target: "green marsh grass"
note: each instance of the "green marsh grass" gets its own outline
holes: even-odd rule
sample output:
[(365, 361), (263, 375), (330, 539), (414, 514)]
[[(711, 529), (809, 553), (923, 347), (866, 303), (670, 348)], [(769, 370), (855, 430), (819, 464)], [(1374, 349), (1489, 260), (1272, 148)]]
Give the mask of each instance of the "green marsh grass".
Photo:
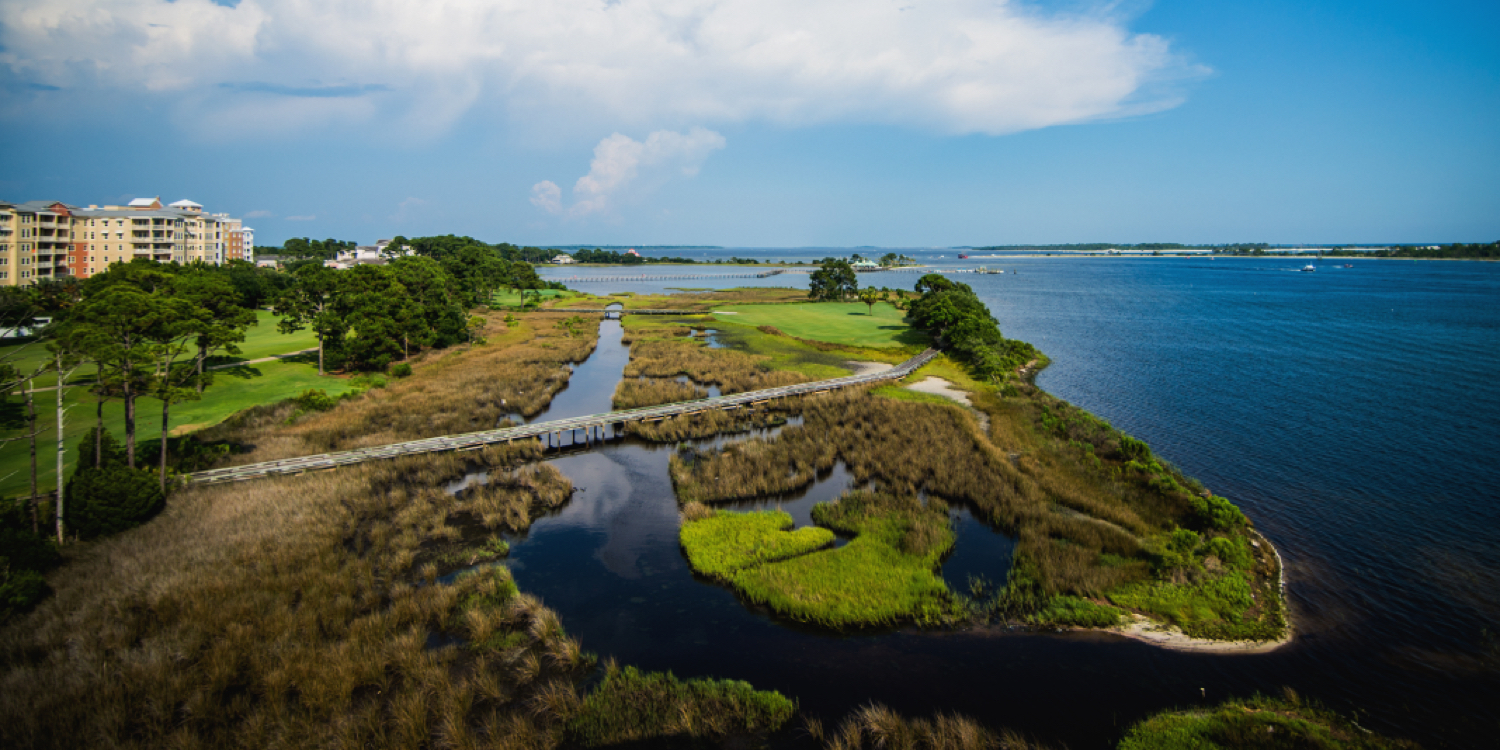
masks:
[[(934, 570), (954, 542), (945, 506), (938, 501), (925, 505), (915, 498), (856, 492), (814, 507), (813, 518), (821, 527), (791, 530), (792, 518), (781, 510), (740, 513), (721, 511), (683, 524), (680, 538), (694, 571), (724, 580), (747, 598), (789, 618), (833, 628), (853, 628), (909, 621), (936, 623), (955, 619), (961, 608)], [(830, 528), (856, 537), (845, 546), (828, 549), (835, 537)]]
[(695, 572), (718, 578), (728, 578), (741, 569), (805, 554), (833, 543), (834, 533), (825, 528), (809, 527), (793, 530), (794, 522), (789, 514), (775, 509), (741, 513), (718, 511), (683, 524), (680, 533), (680, 541)]
[(1163, 712), (1139, 722), (1130, 728), (1118, 745), (1118, 750), (1212, 750), (1217, 748), (1255, 750), (1416, 750), (1417, 744), (1374, 734), (1332, 711), (1302, 701), (1294, 692), (1287, 690), (1285, 697), (1278, 699), (1258, 696), (1248, 699), (1232, 700), (1210, 708)]

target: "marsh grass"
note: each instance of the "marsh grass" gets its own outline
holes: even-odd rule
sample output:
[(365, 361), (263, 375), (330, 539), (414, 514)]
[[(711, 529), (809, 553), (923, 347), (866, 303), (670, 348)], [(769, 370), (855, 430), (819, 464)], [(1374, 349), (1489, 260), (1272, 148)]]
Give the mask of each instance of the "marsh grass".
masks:
[[(507, 569), (494, 564), (440, 583), (439, 571), (466, 561), (443, 557), (446, 551), (500, 552), (493, 530), (523, 530), (537, 514), (565, 503), (571, 485), (550, 467), (534, 465), (541, 449), (530, 440), (467, 453), (407, 457), (298, 476), (181, 489), (153, 521), (108, 539), (68, 547), (68, 562), (48, 577), (56, 594), (0, 631), (0, 746), (29, 748), (120, 747), (551, 747), (579, 739), (569, 727), (594, 706), (629, 706), (584, 690), (594, 660), (540, 601), (518, 590)], [(419, 359), (412, 376), (286, 426), (291, 403), (254, 408), (214, 430), (213, 438), (243, 447), (233, 460), (254, 461), (454, 431), (518, 409), (518, 399), (538, 409), (567, 376), (566, 362), (586, 354), (593, 341), (557, 335), (544, 314), (530, 314), (482, 347)], [(655, 704), (662, 714), (705, 717), (701, 724), (582, 722), (591, 742), (611, 742), (669, 732), (769, 726), (791, 712), (784, 697), (677, 680)], [(455, 496), (440, 488), (474, 470), (488, 471), (490, 482)]]
[(683, 383), (673, 380), (635, 379), (637, 380), (624, 379), (618, 384), (612, 402), (614, 409), (627, 409), (708, 398), (708, 390), (689, 383)]
[(619, 668), (610, 662), (601, 685), (591, 692), (568, 722), (569, 731), (587, 747), (662, 736), (717, 737), (774, 731), (791, 719), (796, 710), (793, 702), (776, 692), (755, 690), (748, 683), (729, 680), (680, 680), (669, 673), (642, 673), (632, 667)]
[(1121, 615), (1120, 610), (1085, 599), (1063, 595), (1059, 595), (1051, 598), (1045, 607), (1034, 616), (1033, 621), (1039, 624), (1096, 628), (1106, 628), (1118, 625)]
[(1241, 700), (1232, 700), (1211, 708), (1163, 712), (1133, 725), (1118, 745), (1119, 750), (1195, 750), (1199, 748), (1243, 748), (1249, 750), (1416, 750), (1417, 744), (1375, 734), (1334, 712), (1303, 701), (1288, 689), (1285, 697), (1278, 699), (1259, 696)]
[[(1111, 602), (1213, 637), (1275, 638), (1286, 628), (1273, 557), (1261, 547), (1249, 572), (1253, 601), (1219, 580), (1228, 572), (1213, 569), (1211, 538), (1248, 540), (1254, 532), (1247, 526), (1203, 530), (1205, 543), (1176, 558), (1163, 555), (1163, 540), (1182, 525), (1204, 528), (1204, 518), (1190, 496), (1191, 480), (1152, 483), (1126, 467), (1150, 451), (1099, 421), (1031, 388), (1010, 398), (983, 384), (975, 384), (974, 405), (991, 418), (987, 435), (970, 414), (951, 405), (892, 399), (853, 389), (799, 400), (803, 424), (784, 428), (776, 438), (751, 440), (713, 452), (680, 451), (669, 463), (679, 501), (709, 503), (771, 496), (801, 489), (841, 460), (858, 483), (873, 483), (894, 494), (922, 493), (969, 506), (978, 518), (1017, 538), (1017, 551), (997, 613), (1035, 621), (1105, 622), (1108, 613), (1076, 605), (1079, 600), (1105, 601), (1107, 593), (1122, 593)], [(1048, 610), (1053, 597), (1073, 596)]]
[(861, 708), (850, 714), (832, 733), (825, 733), (821, 726), (809, 722), (809, 734), (829, 750), (1047, 750), (1043, 745), (1029, 741), (1023, 736), (1007, 730), (996, 733), (969, 718), (955, 714), (940, 713), (932, 718), (907, 718), (876, 702)]
[[(813, 518), (820, 526), (792, 530), (793, 518), (782, 511), (733, 512), (709, 510), (699, 502), (686, 505), (680, 539), (694, 571), (726, 582), (747, 598), (789, 618), (837, 629), (884, 625), (911, 620), (927, 623), (948, 622), (962, 615), (962, 605), (933, 571), (955, 540), (948, 524), (947, 506), (936, 500), (924, 505), (918, 498), (859, 492), (845, 494), (837, 502), (814, 505)], [(834, 536), (830, 528), (856, 537), (848, 545), (830, 549)]]
[(680, 541), (695, 572), (712, 577), (728, 578), (741, 569), (805, 554), (833, 543), (834, 533), (825, 528), (809, 527), (793, 530), (794, 522), (790, 514), (777, 510), (766, 510), (741, 513), (726, 511), (711, 512), (683, 525), (680, 532)]

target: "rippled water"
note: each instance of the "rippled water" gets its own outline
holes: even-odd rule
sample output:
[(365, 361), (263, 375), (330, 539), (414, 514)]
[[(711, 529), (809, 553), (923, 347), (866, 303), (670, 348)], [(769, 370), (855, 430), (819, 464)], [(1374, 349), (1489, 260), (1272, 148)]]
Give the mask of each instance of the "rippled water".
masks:
[[(1298, 639), (1272, 654), (1219, 656), (1175, 653), (1109, 636), (913, 632), (844, 637), (796, 631), (741, 606), (730, 592), (693, 580), (677, 547), (665, 450), (624, 444), (556, 460), (584, 491), (560, 516), (542, 521), (515, 551), (522, 587), (540, 591), (588, 648), (650, 669), (739, 678), (798, 697), (806, 711), (831, 717), (875, 699), (906, 711), (958, 710), (1076, 748), (1109, 746), (1127, 724), (1152, 711), (1291, 687), (1344, 712), (1360, 711), (1360, 723), (1441, 747), (1488, 747), (1500, 730), (1500, 502), (1500, 464), (1490, 456), (1500, 443), (1500, 265), (1354, 260), (1352, 270), (1325, 263), (1317, 274), (1296, 273), (1303, 261), (1248, 259), (1025, 259), (979, 261), (1020, 273), (961, 277), (985, 299), (1007, 335), (1031, 341), (1054, 358), (1038, 384), (1151, 443), (1158, 452), (1243, 507), (1285, 556)], [(863, 282), (909, 288), (915, 276), (878, 274)], [(837, 494), (837, 481), (818, 489)]]

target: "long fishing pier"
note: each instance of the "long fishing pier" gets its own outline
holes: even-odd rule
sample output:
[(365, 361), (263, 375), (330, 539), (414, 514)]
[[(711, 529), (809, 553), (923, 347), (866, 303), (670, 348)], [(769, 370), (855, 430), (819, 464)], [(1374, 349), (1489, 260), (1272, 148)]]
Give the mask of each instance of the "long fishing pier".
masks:
[(786, 269), (777, 269), (754, 273), (724, 274), (636, 275), (596, 276), (585, 276), (575, 275), (571, 277), (561, 278), (549, 275), (548, 280), (555, 281), (577, 283), (602, 282), (627, 282), (732, 279), (766, 278), (784, 273)]
[(530, 424), (500, 429), (431, 438), (382, 446), (202, 471), (187, 475), (187, 482), (195, 484), (215, 484), (324, 470), (376, 460), (428, 453), (477, 450), (489, 445), (524, 439), (542, 439), (548, 447), (563, 447), (562, 436), (567, 433), (572, 445), (577, 445), (576, 432), (584, 430), (584, 444), (622, 435), (622, 426), (631, 422), (657, 422), (672, 417), (713, 411), (752, 410), (774, 399), (815, 394), (905, 377), (937, 356), (937, 350), (930, 349), (888, 370), (711, 398)]

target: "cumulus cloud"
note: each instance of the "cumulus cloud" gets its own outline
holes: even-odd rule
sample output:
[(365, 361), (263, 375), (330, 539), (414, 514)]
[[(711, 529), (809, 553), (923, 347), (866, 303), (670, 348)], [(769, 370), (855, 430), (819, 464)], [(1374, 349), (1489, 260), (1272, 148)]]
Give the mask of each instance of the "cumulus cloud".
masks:
[[(599, 128), (763, 121), (794, 125), (825, 122), (884, 122), (954, 133), (1002, 133), (1158, 110), (1179, 101), (1167, 84), (1202, 73), (1157, 36), (1133, 32), (1111, 2), (1094, 11), (1045, 11), (1017, 0), (691, 0), (446, 0), (438, 4), (385, 0), (335, 4), (313, 0), (243, 0), (231, 8), (200, 0), (9, 0), (0, 6), (0, 62), (10, 78), (49, 88), (48, 97), (121, 90), (156, 96), (180, 107), (183, 128), (271, 130), (369, 123), (373, 132), (438, 133), (477, 107), (542, 127), (564, 121)], [(5, 106), (13, 115), (38, 104), (38, 95)]]
[(408, 197), (399, 203), (395, 212), (389, 217), (392, 221), (403, 222), (411, 220), (420, 211), (427, 205), (428, 201), (415, 197)]
[[(623, 134), (615, 133), (601, 140), (595, 148), (589, 172), (576, 181), (572, 190), (574, 202), (566, 211), (569, 216), (578, 217), (607, 212), (616, 204), (618, 194), (630, 186), (635, 194), (646, 192), (673, 176), (692, 177), (697, 175), (702, 164), (713, 151), (724, 148), (726, 141), (721, 134), (697, 126), (686, 133), (664, 130), (653, 132), (643, 141), (637, 141)], [(561, 189), (548, 179), (533, 185), (531, 203), (550, 213), (562, 214)]]
[(532, 187), (531, 203), (549, 213), (558, 214), (562, 212), (561, 197), (561, 190), (559, 186), (549, 180), (543, 180)]

